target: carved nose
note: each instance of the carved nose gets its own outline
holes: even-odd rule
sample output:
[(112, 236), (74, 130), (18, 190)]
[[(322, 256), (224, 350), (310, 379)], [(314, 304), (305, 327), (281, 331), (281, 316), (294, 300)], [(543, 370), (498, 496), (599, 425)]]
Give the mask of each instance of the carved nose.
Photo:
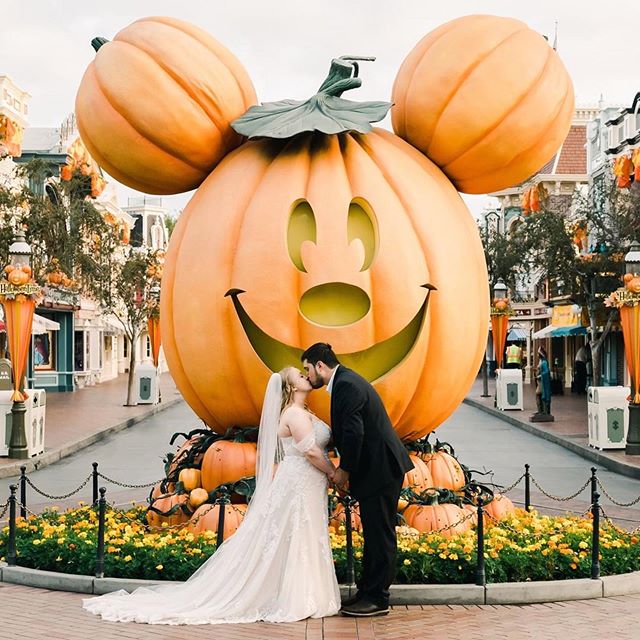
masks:
[(364, 317), (368, 312), (371, 306), (371, 302), (367, 293), (357, 286), (338, 282), (332, 282), (313, 287), (304, 293), (299, 304), (300, 311), (305, 318), (311, 322), (325, 326), (343, 326), (354, 323)]

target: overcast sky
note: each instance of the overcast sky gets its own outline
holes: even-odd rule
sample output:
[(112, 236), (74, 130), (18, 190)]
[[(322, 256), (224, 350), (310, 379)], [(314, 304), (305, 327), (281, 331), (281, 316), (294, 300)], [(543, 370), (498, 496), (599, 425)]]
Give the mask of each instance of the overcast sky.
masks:
[[(74, 0), (26, 0), (20, 3), (4, 0), (0, 30), (0, 75), (9, 75), (20, 87), (30, 93), (30, 126), (57, 126), (73, 109), (76, 90), (85, 69), (94, 56), (89, 40), (98, 35), (111, 39), (120, 29), (138, 18), (150, 15), (169, 15), (200, 25), (233, 51), (249, 72), (261, 101), (310, 97), (325, 77), (331, 58), (346, 54), (376, 56), (377, 62), (361, 66), (362, 88), (345, 97), (362, 100), (390, 99), (392, 85), (400, 63), (422, 36), (446, 21), (468, 14), (482, 13), (514, 17), (524, 20), (529, 26), (553, 40), (554, 26), (558, 22), (558, 51), (573, 78), (578, 106), (595, 105), (602, 93), (607, 104), (629, 105), (640, 86), (638, 79), (638, 29), (640, 25), (640, 7), (636, 0), (621, 0), (589, 7), (583, 0), (519, 2), (498, 0), (394, 0), (324, 0), (312, 3), (301, 0), (238, 0), (234, 2), (195, 0), (171, 1), (113, 0), (102, 3)], [(180, 209), (189, 197), (175, 196), (164, 200), (169, 209)], [(482, 195), (466, 199), (475, 213), (489, 200)], [(120, 191), (123, 205), (127, 190)], [(140, 92), (153, 89), (141, 86)]]

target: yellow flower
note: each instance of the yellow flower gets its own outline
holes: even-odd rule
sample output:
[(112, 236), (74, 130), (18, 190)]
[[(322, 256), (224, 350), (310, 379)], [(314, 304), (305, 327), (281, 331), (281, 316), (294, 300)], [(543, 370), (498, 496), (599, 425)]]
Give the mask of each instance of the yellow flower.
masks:
[(161, 564), (160, 564), (156, 566), (156, 568), (159, 572), (160, 571), (163, 569), (163, 565)]
[(132, 560), (132, 556), (131, 555), (127, 555), (123, 558), (124, 562), (130, 562)]
[(36, 539), (32, 541), (32, 544), (35, 546), (37, 546), (41, 544), (42, 540), (38, 539)]
[(405, 559), (403, 562), (404, 565), (406, 566), (411, 565), (412, 561), (409, 559)]

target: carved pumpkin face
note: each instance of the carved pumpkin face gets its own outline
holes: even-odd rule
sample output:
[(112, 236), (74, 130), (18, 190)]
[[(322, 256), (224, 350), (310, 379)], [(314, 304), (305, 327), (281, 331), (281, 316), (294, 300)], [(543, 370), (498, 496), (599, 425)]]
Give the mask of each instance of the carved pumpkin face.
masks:
[[(370, 380), (382, 397), (396, 430), (405, 438), (417, 438), (431, 431), (454, 411), (474, 380), (487, 336), (488, 283), (484, 257), (476, 227), (464, 203), (444, 174), (420, 153), (389, 132), (378, 130), (368, 134), (303, 134), (288, 142), (262, 140), (247, 143), (226, 158), (201, 186), (179, 219), (166, 259), (162, 285), (161, 320), (165, 353), (177, 386), (190, 405), (210, 427), (222, 433), (229, 425), (257, 425), (266, 383), (271, 373), (289, 365), (300, 366), (300, 352), (315, 341), (330, 342), (342, 362)], [(310, 395), (312, 408), (328, 419), (329, 396), (322, 390)]]

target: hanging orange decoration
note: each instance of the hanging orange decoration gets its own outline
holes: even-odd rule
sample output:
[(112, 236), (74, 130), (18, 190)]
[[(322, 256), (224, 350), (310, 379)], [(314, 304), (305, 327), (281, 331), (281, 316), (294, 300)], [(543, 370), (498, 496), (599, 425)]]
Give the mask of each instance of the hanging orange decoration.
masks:
[(154, 365), (157, 369), (159, 362), (159, 355), (161, 340), (160, 319), (158, 315), (149, 317), (147, 323), (147, 328), (151, 346), (152, 357)]

